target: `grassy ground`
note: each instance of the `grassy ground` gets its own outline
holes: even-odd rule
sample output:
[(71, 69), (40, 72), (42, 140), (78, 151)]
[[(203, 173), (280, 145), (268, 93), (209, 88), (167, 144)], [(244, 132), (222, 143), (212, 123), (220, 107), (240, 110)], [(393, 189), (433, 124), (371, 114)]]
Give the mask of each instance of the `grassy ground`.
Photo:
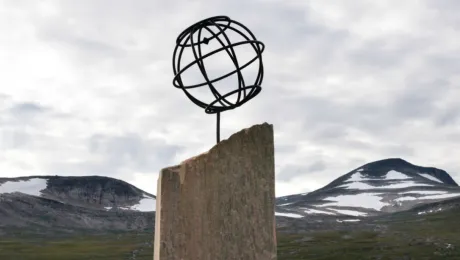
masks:
[(99, 235), (62, 238), (58, 240), (33, 238), (22, 238), (0, 239), (0, 259), (5, 260), (77, 260), (88, 260), (93, 259), (102, 260), (129, 259), (133, 255), (133, 251), (137, 250), (141, 252), (136, 252), (136, 259), (153, 259), (152, 254), (152, 248), (148, 246), (152, 235), (143, 233), (139, 235), (127, 233), (122, 235)]
[[(446, 259), (460, 259), (460, 226), (458, 222), (460, 212), (450, 212), (418, 217), (415, 221), (408, 218), (402, 218), (382, 223), (390, 227), (384, 231), (327, 231), (293, 235), (287, 234), (278, 234), (278, 260), (299, 260), (303, 259), (320, 260), (326, 260), (395, 259), (425, 259), (429, 260)], [(55, 239), (46, 239), (35, 237), (0, 238), (0, 260), (74, 260), (132, 259), (133, 251), (136, 260), (153, 259), (152, 238), (152, 233), (122, 233), (109, 235), (86, 235)]]
[(423, 216), (404, 216), (391, 220), (378, 223), (389, 227), (384, 231), (328, 231), (297, 235), (289, 235), (279, 236), (278, 247), (278, 260), (298, 260), (302, 259), (321, 260), (331, 260), (390, 259), (413, 259), (422, 260), (460, 259), (460, 227), (458, 220), (460, 216), (460, 210)]

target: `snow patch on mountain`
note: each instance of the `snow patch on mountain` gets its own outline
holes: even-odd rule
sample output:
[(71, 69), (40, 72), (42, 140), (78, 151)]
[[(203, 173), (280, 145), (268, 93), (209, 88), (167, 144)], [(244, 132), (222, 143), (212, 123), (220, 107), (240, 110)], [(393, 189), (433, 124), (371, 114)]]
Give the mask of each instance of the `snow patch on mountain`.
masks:
[(428, 174), (424, 173), (420, 173), (418, 174), (425, 178), (439, 183), (445, 183), (443, 182), (437, 178)]
[[(358, 194), (355, 194), (332, 196), (326, 198), (322, 201), (333, 201), (319, 205), (320, 208), (333, 206), (338, 207), (354, 207), (359, 208), (372, 209), (378, 211), (382, 210), (383, 207), (391, 205), (390, 203), (382, 201), (385, 193), (362, 193)], [(460, 193), (449, 193), (445, 191), (409, 191), (400, 193), (398, 198), (392, 200), (393, 202), (400, 203), (404, 201), (423, 200), (431, 200), (444, 199), (456, 197), (460, 197)], [(360, 215), (353, 215), (358, 216), (365, 215), (368, 213), (363, 213)], [(420, 194), (421, 196), (410, 195), (413, 194)], [(333, 210), (338, 212), (337, 208)], [(345, 214), (352, 215), (354, 214), (343, 213)]]
[(402, 180), (407, 179), (411, 179), (411, 177), (410, 177), (405, 174), (394, 170), (390, 170), (386, 175), (386, 180), (395, 180), (397, 179)]
[(329, 200), (334, 201), (324, 204), (322, 204), (321, 207), (331, 206), (348, 207), (357, 207), (368, 208), (378, 210), (387, 205), (387, 204), (381, 201), (383, 199), (376, 193), (360, 193), (362, 194), (345, 195), (341, 195), (333, 197), (328, 197), (323, 200)]
[(5, 193), (13, 193), (18, 192), (29, 195), (36, 196), (41, 196), (41, 191), (46, 189), (47, 187), (47, 181), (46, 179), (38, 178), (33, 178), (26, 180), (12, 181), (8, 181), (2, 184), (0, 184), (0, 194)]
[(341, 220), (337, 219), (336, 221), (340, 223), (345, 222), (358, 222), (362, 220), (358, 219), (347, 219)]
[(434, 185), (418, 183), (413, 181), (405, 181), (405, 182), (390, 184), (385, 186), (379, 187), (374, 187), (377, 188), (390, 189), (403, 188), (407, 188), (417, 186), (432, 186)]
[[(400, 180), (411, 179), (411, 177), (410, 177), (405, 174), (394, 170), (390, 170), (385, 176), (384, 180)], [(348, 181), (357, 182), (370, 180), (374, 180), (366, 176), (362, 173), (363, 169), (360, 169), (356, 171), (355, 172), (348, 180)]]
[(419, 215), (430, 213), (433, 213), (438, 212), (443, 210), (441, 207), (437, 209), (434, 209), (426, 211), (422, 211), (417, 213)]
[(322, 210), (314, 209), (307, 209), (303, 212), (305, 212), (309, 214), (323, 214), (332, 215), (336, 215), (336, 213), (326, 211)]
[[(143, 194), (144, 197), (140, 200), (138, 204), (128, 207), (118, 207), (118, 209), (125, 210), (131, 210), (145, 212), (149, 212), (156, 211), (156, 199), (146, 194)], [(112, 207), (103, 207), (107, 210), (111, 210), (114, 208)]]
[(340, 209), (342, 210), (337, 209), (333, 209), (336, 211), (341, 214), (353, 216), (365, 216), (368, 214), (366, 213), (353, 210), (346, 210)]
[(362, 169), (360, 169), (356, 171), (356, 173), (349, 177), (348, 181), (355, 181), (359, 182), (360, 181), (364, 181), (368, 179), (364, 177), (361, 173)]
[(292, 218), (303, 218), (304, 216), (298, 214), (290, 213), (285, 213), (275, 212), (275, 216), (280, 216)]
[(418, 197), (408, 196), (399, 198), (394, 201), (399, 201), (418, 200), (427, 200), (444, 199), (451, 198), (460, 196), (460, 193), (447, 193), (445, 194), (438, 194), (426, 196)]
[(356, 182), (357, 181), (350, 183), (350, 184), (338, 186), (338, 188), (356, 189), (361, 190), (371, 189), (375, 188), (375, 187), (366, 183), (362, 182)]
[(408, 191), (398, 193), (400, 194), (420, 194), (425, 195), (440, 194), (444, 194), (448, 193), (447, 191), (443, 191), (437, 190), (439, 191), (433, 190), (421, 190), (417, 191)]
[(145, 194), (144, 193), (144, 198), (140, 200), (139, 204), (135, 205), (134, 205), (129, 209), (133, 210), (145, 212), (155, 211), (156, 209), (156, 199)]
[[(342, 188), (362, 190), (379, 189), (387, 189), (406, 188), (416, 186), (434, 186), (430, 184), (418, 183), (414, 181), (407, 179), (413, 179), (406, 174), (393, 170), (387, 172), (384, 178), (375, 178), (366, 176), (359, 170), (350, 176), (350, 178), (342, 185), (336, 188)], [(372, 186), (364, 181), (381, 181), (387, 185)], [(386, 184), (390, 180), (404, 180), (406, 181), (396, 183), (392, 183)]]

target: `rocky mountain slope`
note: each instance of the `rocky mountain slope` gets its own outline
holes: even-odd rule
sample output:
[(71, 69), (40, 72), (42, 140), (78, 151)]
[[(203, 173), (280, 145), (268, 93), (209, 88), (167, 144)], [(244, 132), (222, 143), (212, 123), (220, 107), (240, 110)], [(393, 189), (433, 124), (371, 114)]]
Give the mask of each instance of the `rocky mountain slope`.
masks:
[[(276, 198), (277, 227), (288, 232), (302, 232), (302, 230), (328, 230), (352, 228), (358, 224), (363, 228), (375, 228), (372, 221), (400, 216), (415, 218), (434, 212), (444, 211), (460, 207), (460, 187), (444, 170), (415, 166), (401, 159), (387, 159), (364, 165), (336, 179), (324, 187), (313, 192)], [(44, 233), (58, 230), (72, 233), (76, 230), (98, 231), (152, 230), (154, 226), (155, 196), (147, 193), (123, 181), (106, 177), (94, 176), (74, 177), (52, 176), (33, 176), (16, 178), (0, 178), (0, 233), (20, 229)]]
[(401, 159), (387, 159), (366, 164), (338, 178), (324, 187), (313, 192), (277, 198), (277, 216), (284, 218), (297, 218), (309, 221), (334, 221), (338, 222), (349, 221), (359, 221), (365, 218), (378, 216), (410, 210), (417, 206), (431, 204), (451, 198), (460, 197), (460, 188), (447, 172), (439, 169), (416, 166)]
[(153, 219), (156, 202), (154, 195), (145, 192), (123, 181), (111, 178), (96, 176), (74, 177), (50, 176), (33, 176), (31, 177), (9, 178), (0, 178), (0, 229), (9, 229), (13, 227), (25, 227), (39, 231), (45, 231), (51, 228), (64, 230), (82, 229), (97, 230), (104, 229), (123, 230), (153, 228)]

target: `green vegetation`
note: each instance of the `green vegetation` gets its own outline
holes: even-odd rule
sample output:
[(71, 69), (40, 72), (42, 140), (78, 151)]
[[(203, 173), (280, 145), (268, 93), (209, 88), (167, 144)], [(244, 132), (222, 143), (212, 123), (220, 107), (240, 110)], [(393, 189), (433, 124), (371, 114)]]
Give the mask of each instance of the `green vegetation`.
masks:
[[(460, 211), (453, 211), (444, 213), (416, 216), (403, 216), (378, 223), (381, 227), (388, 226), (378, 231), (366, 231), (358, 229), (354, 231), (332, 231), (314, 232), (302, 234), (278, 234), (278, 260), (332, 260), (389, 259), (425, 259), (429, 260), (446, 259), (460, 259), (460, 226), (458, 222)], [(124, 259), (153, 260), (152, 244), (153, 236), (148, 232), (142, 233), (119, 233), (100, 235), (85, 235), (61, 237), (53, 239), (28, 235), (17, 237), (0, 237), (0, 260), (83, 260)]]
[(458, 222), (460, 210), (453, 211), (435, 214), (414, 216), (409, 214), (402, 214), (393, 219), (376, 222), (381, 227), (381, 231), (364, 231), (358, 229), (354, 231), (327, 231), (296, 235), (287, 235), (279, 236), (278, 247), (278, 260), (298, 260), (302, 259), (315, 260), (344, 260), (377, 259), (386, 260), (401, 259), (425, 259), (429, 260), (454, 259), (460, 259), (460, 226)]
[(127, 233), (122, 235), (99, 235), (72, 237), (63, 238), (54, 240), (47, 238), (20, 238), (0, 239), (0, 259), (5, 260), (72, 260), (84, 260), (95, 259), (99, 260), (129, 259), (133, 255), (133, 251), (137, 250), (136, 255), (136, 259), (152, 259), (152, 249), (148, 247), (152, 236), (153, 235), (145, 233), (140, 235)]

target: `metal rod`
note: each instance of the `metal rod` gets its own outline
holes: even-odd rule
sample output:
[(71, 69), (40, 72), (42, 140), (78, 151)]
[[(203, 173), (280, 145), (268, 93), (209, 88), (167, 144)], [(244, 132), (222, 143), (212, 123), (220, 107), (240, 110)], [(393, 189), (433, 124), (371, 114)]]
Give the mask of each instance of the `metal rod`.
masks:
[(217, 114), (217, 122), (216, 127), (217, 143), (221, 142), (220, 141), (220, 112), (215, 113)]

